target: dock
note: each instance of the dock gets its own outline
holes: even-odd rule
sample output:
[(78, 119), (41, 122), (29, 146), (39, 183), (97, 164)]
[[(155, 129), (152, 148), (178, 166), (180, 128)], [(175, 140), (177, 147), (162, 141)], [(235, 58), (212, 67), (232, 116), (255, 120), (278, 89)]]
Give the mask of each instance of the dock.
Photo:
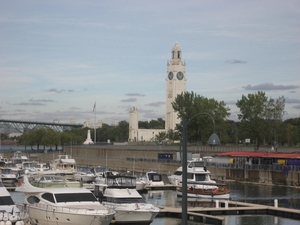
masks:
[(177, 186), (175, 185), (170, 184), (166, 184), (164, 185), (146, 185), (145, 188), (147, 191), (152, 190), (176, 190)]
[[(248, 203), (232, 201), (220, 200), (216, 200), (216, 207), (212, 208), (198, 207), (188, 208), (188, 213), (187, 217), (189, 221), (205, 223), (206, 224), (223, 225), (224, 217), (226, 215), (268, 215), (281, 217), (296, 220), (300, 220), (300, 210), (277, 207), (275, 199), (274, 202), (275, 206), (270, 206)], [(181, 208), (162, 207), (157, 217), (166, 217), (181, 218), (181, 214), (182, 212)]]

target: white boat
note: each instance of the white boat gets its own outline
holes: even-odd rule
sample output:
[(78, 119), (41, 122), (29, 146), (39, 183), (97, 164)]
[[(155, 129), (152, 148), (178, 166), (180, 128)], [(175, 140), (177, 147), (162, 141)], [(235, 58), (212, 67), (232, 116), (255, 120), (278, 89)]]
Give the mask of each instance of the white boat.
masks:
[[(210, 171), (208, 171), (205, 165), (205, 161), (200, 158), (195, 158), (187, 162), (187, 197), (205, 198), (230, 199), (230, 194), (225, 184), (217, 184), (216, 181), (212, 180), (210, 176)], [(177, 191), (177, 195), (182, 196), (182, 167), (179, 167), (172, 175), (168, 176), (170, 183), (178, 186)]]
[(124, 173), (126, 174), (122, 174), (126, 176), (131, 176), (136, 178), (136, 190), (139, 191), (144, 191), (147, 184), (148, 183), (144, 180), (146, 179), (141, 176), (136, 175), (138, 174)]
[[(204, 199), (229, 199), (230, 197), (230, 193), (228, 189), (225, 184), (221, 183), (221, 184), (216, 183), (200, 182), (187, 182), (187, 197), (193, 198)], [(182, 187), (177, 187), (177, 194), (178, 196), (182, 196)]]
[[(210, 173), (206, 168), (204, 165), (205, 163), (206, 162), (201, 159), (203, 158), (195, 158), (193, 159), (188, 161), (187, 164), (187, 180), (190, 181), (206, 181), (210, 183), (215, 182), (210, 179)], [(182, 166), (180, 166), (172, 175), (168, 176), (168, 179), (170, 183), (174, 185), (179, 186), (182, 180)]]
[(73, 176), (73, 179), (77, 181), (82, 181), (84, 183), (93, 183), (95, 180), (95, 176), (92, 172), (90, 168), (87, 166), (77, 166), (76, 169), (76, 171)]
[[(115, 213), (114, 209), (106, 209), (96, 198), (93, 193), (86, 189), (81, 187), (58, 186), (54, 187), (55, 183), (45, 181), (43, 184), (48, 183), (50, 187), (40, 187), (39, 185), (35, 186), (30, 183), (27, 176), (23, 176), (21, 184), (16, 189), (16, 191), (25, 193), (24, 206), (27, 210), (32, 224), (63, 225), (80, 225), (84, 224), (95, 225), (109, 225)], [(71, 184), (68, 181), (67, 184)]]
[(50, 170), (50, 166), (46, 163), (37, 163), (35, 166), (36, 170), (39, 171), (46, 171)]
[(110, 170), (106, 167), (104, 166), (97, 166), (93, 168), (92, 171), (95, 175), (97, 177), (102, 177), (105, 172)]
[(73, 179), (74, 174), (76, 171), (76, 161), (69, 155), (58, 155), (58, 157), (51, 162), (50, 165), (51, 170), (55, 171), (65, 176), (66, 176), (67, 179)]
[(21, 169), (14, 163), (12, 162), (7, 162), (4, 167), (5, 168), (11, 169), (13, 173), (17, 176), (19, 173)]
[(16, 178), (16, 176), (11, 169), (7, 168), (5, 168), (1, 170), (1, 179), (4, 185), (10, 187), (15, 186)]
[(16, 164), (17, 167), (21, 168), (23, 162), (29, 161), (28, 157), (27, 156), (22, 153), (24, 152), (18, 151), (14, 153), (13, 157), (11, 157), (10, 161)]
[(162, 175), (157, 173), (158, 172), (151, 171), (149, 172), (147, 172), (145, 176), (146, 185), (151, 186), (162, 186), (164, 185), (164, 181), (162, 179)]
[(24, 225), (24, 221), (26, 221), (29, 217), (27, 213), (21, 212), (12, 199), (10, 194), (1, 182), (0, 183), (0, 203), (1, 201), (0, 208), (0, 224), (7, 225)]
[(95, 188), (94, 192), (96, 196), (98, 196), (103, 205), (108, 208), (114, 208), (116, 211), (113, 221), (113, 223), (118, 224), (137, 224), (141, 225), (150, 224), (154, 219), (159, 212), (160, 211), (158, 207), (146, 202), (143, 198), (137, 191), (135, 187), (135, 183), (136, 179), (135, 177), (120, 175), (114, 176), (106, 176), (106, 184), (95, 184)]

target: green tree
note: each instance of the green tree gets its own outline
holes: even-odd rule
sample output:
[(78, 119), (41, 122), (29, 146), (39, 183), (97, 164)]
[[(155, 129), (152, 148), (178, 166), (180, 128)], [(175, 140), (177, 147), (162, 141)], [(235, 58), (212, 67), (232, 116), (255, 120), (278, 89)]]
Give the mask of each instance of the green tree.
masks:
[(155, 140), (160, 143), (166, 141), (167, 137), (167, 133), (165, 132), (160, 132), (155, 136)]
[(243, 95), (241, 99), (237, 101), (236, 106), (240, 109), (240, 113), (237, 118), (241, 120), (241, 128), (247, 136), (247, 138), (250, 138), (251, 140), (255, 140), (256, 144), (262, 143), (265, 139), (278, 125), (281, 121), (284, 113), (285, 101), (284, 97), (280, 97), (276, 100), (270, 98), (268, 99), (264, 92), (259, 91), (253, 94)]
[(61, 137), (60, 133), (55, 131), (52, 129), (47, 129), (45, 134), (43, 136), (41, 142), (44, 146), (44, 148), (45, 150), (45, 146), (50, 146), (50, 149), (52, 149), (52, 146), (55, 146), (56, 151), (57, 150), (57, 146), (60, 145), (61, 141)]
[[(197, 142), (200, 140), (201, 144), (206, 144), (209, 138), (213, 131), (213, 122), (210, 117), (205, 114), (208, 114), (214, 118), (215, 124), (215, 129), (216, 133), (226, 133), (226, 119), (230, 114), (230, 108), (226, 107), (226, 104), (222, 101), (219, 102), (214, 99), (209, 99), (202, 96), (198, 95), (193, 92), (184, 92), (176, 97), (174, 102), (172, 102), (172, 106), (174, 111), (178, 113), (178, 117), (183, 121), (185, 119), (190, 119), (195, 115), (199, 113), (203, 114), (196, 117), (188, 124), (188, 142)], [(182, 132), (182, 124), (178, 124), (176, 128), (178, 131)]]

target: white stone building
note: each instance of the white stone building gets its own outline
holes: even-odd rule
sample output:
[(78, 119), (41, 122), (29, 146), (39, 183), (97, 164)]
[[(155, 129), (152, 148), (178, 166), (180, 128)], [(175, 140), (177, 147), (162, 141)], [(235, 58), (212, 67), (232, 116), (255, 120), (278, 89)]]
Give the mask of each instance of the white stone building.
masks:
[(168, 61), (167, 66), (167, 71), (165, 79), (166, 83), (166, 101), (165, 124), (165, 129), (138, 129), (138, 110), (135, 106), (130, 109), (129, 128), (129, 142), (150, 141), (154, 141), (156, 135), (160, 132), (166, 132), (171, 129), (171, 130), (175, 130), (176, 124), (180, 124), (180, 120), (177, 116), (173, 109), (171, 104), (175, 99), (177, 95), (182, 93), (186, 91), (186, 64), (182, 60), (182, 53), (181, 49), (177, 42), (172, 49), (171, 60)]

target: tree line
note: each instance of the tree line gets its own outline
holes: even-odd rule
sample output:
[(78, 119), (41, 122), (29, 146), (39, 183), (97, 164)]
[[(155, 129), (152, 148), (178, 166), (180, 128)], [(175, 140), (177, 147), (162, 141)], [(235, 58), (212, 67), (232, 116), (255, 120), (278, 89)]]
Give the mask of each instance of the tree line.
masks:
[[(230, 108), (226, 106), (225, 101), (218, 101), (204, 97), (193, 92), (185, 92), (177, 96), (172, 104), (173, 109), (178, 115), (181, 121), (189, 119), (200, 112), (201, 114), (188, 123), (187, 131), (188, 143), (195, 144), (206, 145), (209, 137), (213, 131), (213, 123), (211, 119), (206, 113), (213, 117), (215, 124), (215, 132), (219, 137), (222, 145), (229, 144), (243, 144), (249, 140), (251, 145), (287, 145), (292, 146), (297, 145), (300, 141), (300, 118), (290, 119), (283, 121), (285, 102), (284, 96), (277, 99), (268, 98), (265, 93), (260, 91), (252, 94), (243, 95), (241, 99), (237, 101), (236, 105), (240, 110), (238, 116), (239, 122), (228, 120), (230, 113)], [(18, 138), (18, 143), (27, 146), (32, 146), (36, 145), (38, 149), (45, 149), (46, 147), (55, 148), (59, 146), (63, 147), (72, 144), (82, 144), (85, 140), (89, 129), (91, 130), (91, 136), (94, 140), (94, 129), (87, 128), (80, 128), (74, 129), (60, 133), (50, 129), (42, 128), (27, 132)], [(126, 121), (121, 121), (115, 126), (111, 126), (107, 124), (103, 124), (101, 128), (96, 128), (96, 136), (97, 142), (124, 142), (128, 141), (129, 131), (129, 123)], [(175, 130), (171, 130), (164, 132), (160, 132), (155, 138), (155, 142), (163, 142), (176, 143), (180, 142), (183, 124), (181, 123), (177, 125)], [(164, 129), (166, 123), (161, 117), (156, 120), (146, 121), (139, 121), (139, 128), (144, 129)]]

